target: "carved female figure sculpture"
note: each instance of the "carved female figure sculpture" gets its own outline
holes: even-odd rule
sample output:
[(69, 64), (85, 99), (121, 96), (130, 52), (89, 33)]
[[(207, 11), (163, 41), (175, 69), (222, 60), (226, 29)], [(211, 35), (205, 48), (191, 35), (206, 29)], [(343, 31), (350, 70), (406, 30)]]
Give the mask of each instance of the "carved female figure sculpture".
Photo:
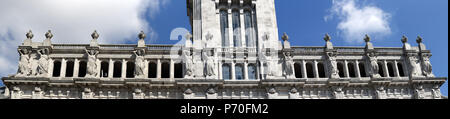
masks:
[(184, 50), (183, 53), (183, 58), (182, 56), (184, 63), (185, 61), (185, 65), (186, 71), (185, 73), (187, 77), (191, 77), (193, 74), (193, 64), (192, 57), (190, 51), (186, 50)]
[(419, 61), (416, 56), (412, 55), (413, 56), (408, 56), (409, 63), (410, 67), (411, 76), (420, 76), (420, 72), (418, 68), (420, 68), (416, 65), (420, 62)]
[(429, 59), (430, 56), (428, 55), (423, 55), (422, 58), (423, 62), (422, 63), (422, 70), (424, 71), (422, 71), (425, 76), (430, 77), (434, 77), (434, 74), (432, 72), (432, 66)]
[(373, 53), (367, 53), (366, 55), (368, 58), (370, 62), (370, 66), (369, 71), (371, 75), (372, 78), (376, 78), (381, 77), (378, 72), (379, 70), (379, 68), (376, 56), (375, 57), (375, 53), (371, 52)]
[(328, 71), (330, 74), (330, 78), (340, 78), (339, 75), (339, 70), (337, 68), (337, 62), (335, 58), (335, 54), (331, 52), (327, 52), (329, 53), (325, 53), (327, 54), (328, 62), (329, 63), (328, 66)]
[(30, 60), (30, 51), (27, 49), (19, 49), (20, 57), (21, 55), (20, 59), (18, 73), (16, 76), (27, 76), (31, 73), (29, 60)]
[(205, 73), (207, 77), (215, 76), (215, 68), (214, 68), (215, 66), (213, 58), (210, 57), (213, 56), (214, 56), (212, 52), (213, 51), (204, 51), (203, 53), (203, 57), (205, 62), (206, 68), (206, 73)]
[(292, 77), (293, 75), (294, 70), (293, 69), (292, 67), (293, 65), (292, 57), (290, 52), (286, 52), (284, 56), (285, 58), (285, 75), (288, 77)]
[(38, 50), (38, 53), (40, 56), (38, 67), (38, 75), (41, 76), (45, 76), (43, 77), (47, 76), (48, 72), (48, 68), (49, 56), (48, 58), (49, 49), (40, 49), (42, 50)]
[(145, 50), (136, 50), (138, 51), (134, 51), (135, 57), (136, 55), (135, 63), (136, 67), (135, 68), (135, 77), (138, 78), (143, 78), (145, 77), (144, 73), (145, 65), (144, 54), (145, 56)]
[(86, 77), (88, 78), (92, 78), (96, 77), (98, 73), (96, 69), (97, 69), (97, 56), (99, 52), (100, 51), (94, 50), (85, 50), (88, 55), (87, 71)]

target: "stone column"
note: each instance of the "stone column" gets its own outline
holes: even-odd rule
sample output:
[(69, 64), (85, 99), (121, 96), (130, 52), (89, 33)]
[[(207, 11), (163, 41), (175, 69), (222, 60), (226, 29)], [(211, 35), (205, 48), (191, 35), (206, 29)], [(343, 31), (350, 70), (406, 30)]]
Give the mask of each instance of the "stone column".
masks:
[(396, 77), (401, 77), (398, 69), (399, 69), (397, 63), (398, 63), (397, 60), (395, 60), (393, 66), (394, 64), (394, 69), (395, 67), (394, 72)]
[(231, 77), (232, 75), (231, 80), (236, 80), (235, 69), (235, 64), (237, 64), (233, 61), (231, 64), (231, 72), (230, 73), (232, 74)]
[[(148, 60), (143, 61), (145, 62), (145, 68), (144, 68), (144, 73), (145, 75), (144, 76), (145, 76), (145, 78), (148, 78), (149, 77), (148, 75), (149, 75), (149, 64), (150, 62)], [(183, 73), (183, 76), (184, 76), (184, 73)], [(183, 66), (184, 67), (184, 65)], [(183, 72), (184, 72), (184, 71)]]
[(109, 59), (109, 63), (108, 74), (108, 78), (113, 78), (113, 75), (114, 71), (113, 73), (114, 69), (114, 63), (116, 62), (111, 59)]
[(170, 79), (174, 79), (174, 62), (172, 58), (170, 61)]
[(126, 78), (126, 71), (127, 67), (126, 69), (127, 66), (126, 65), (127, 63), (125, 59), (122, 59), (122, 73), (121, 71), (122, 75), (121, 73), (121, 78)]
[(78, 76), (79, 72), (80, 68), (79, 70), (79, 64), (80, 60), (79, 59), (75, 59), (74, 64), (74, 69), (73, 74), (74, 72), (73, 77), (79, 77), (79, 74)]
[(161, 61), (159, 58), (157, 61), (157, 79), (161, 79)]
[(344, 68), (343, 66), (344, 70), (344, 73), (346, 78), (350, 78), (348, 67), (348, 62), (346, 59), (344, 62)]
[(66, 75), (67, 61), (64, 57), (61, 62), (61, 67), (60, 71), (61, 69), (60, 73), (60, 77), (65, 77)]
[[(232, 13), (232, 9), (228, 9), (228, 24), (229, 36), (227, 41), (228, 41), (230, 47), (234, 46), (233, 36), (234, 32), (233, 31), (233, 25), (232, 27), (233, 23), (232, 25), (233, 20), (232, 17), (233, 19)], [(232, 1), (229, 1), (229, 4), (231, 4), (230, 2)], [(232, 67), (234, 67), (233, 65)]]
[(386, 77), (390, 77), (389, 70), (388, 71), (387, 61), (385, 60), (383, 60), (383, 66), (384, 72), (386, 76)]
[(219, 75), (219, 79), (223, 79), (223, 75), (222, 77), (223, 73), (222, 75), (223, 70), (222, 67), (222, 63), (220, 60), (218, 64), (219, 64), (218, 68), (219, 67), (218, 73)]
[(244, 73), (243, 71), (244, 75), (244, 80), (249, 80), (248, 75), (248, 63), (247, 60), (244, 64)]
[(245, 36), (245, 23), (244, 10), (242, 9), (239, 10), (240, 14), (240, 24), (241, 28), (240, 26), (241, 31), (240, 29), (241, 33), (241, 43), (240, 43), (242, 47), (245, 47), (246, 46), (246, 42), (244, 41), (246, 41)]
[(361, 78), (361, 72), (359, 68), (359, 61), (357, 60), (354, 62), (356, 63), (355, 66), (356, 72), (356, 76), (359, 78)]
[(314, 61), (314, 66), (313, 66), (315, 78), (319, 78), (320, 77), (318, 71), (318, 65), (317, 67), (318, 63), (315, 59)]
[(303, 76), (302, 74), (303, 78), (308, 78), (307, 73), (306, 65), (306, 61), (304, 60), (302, 60), (302, 68), (301, 66), (302, 70), (302, 72)]

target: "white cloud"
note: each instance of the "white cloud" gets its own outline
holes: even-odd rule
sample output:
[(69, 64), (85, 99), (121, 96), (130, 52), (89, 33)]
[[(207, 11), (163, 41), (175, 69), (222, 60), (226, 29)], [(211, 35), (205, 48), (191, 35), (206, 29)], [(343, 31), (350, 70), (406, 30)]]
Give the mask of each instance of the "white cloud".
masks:
[(359, 0), (333, 0), (333, 5), (331, 9), (331, 14), (325, 17), (325, 21), (327, 21), (335, 16), (336, 16), (339, 21), (337, 28), (340, 35), (341, 33), (346, 42), (351, 43), (363, 43), (363, 38), (365, 34), (369, 34), (371, 36), (377, 37), (379, 40), (383, 37), (391, 34), (391, 29), (389, 25), (389, 21), (391, 17), (391, 14), (386, 12), (379, 8), (375, 6), (369, 5), (358, 5)]
[[(18, 54), (16, 50), (18, 45), (22, 43), (25, 38), (25, 33), (31, 29), (36, 37), (32, 38), (34, 42), (39, 42), (43, 41), (45, 32), (50, 29), (54, 35), (52, 43), (79, 43), (88, 44), (91, 39), (90, 35), (95, 29), (100, 33), (99, 43), (123, 43), (128, 41), (135, 40), (140, 30), (144, 30), (151, 36), (157, 36), (149, 34), (156, 34), (151, 27), (151, 23), (147, 23), (146, 16), (154, 17), (159, 11), (160, 7), (165, 5), (171, 0), (1, 0), (0, 3), (0, 67), (0, 76), (15, 73), (17, 68)], [(149, 40), (156, 37), (150, 37)]]

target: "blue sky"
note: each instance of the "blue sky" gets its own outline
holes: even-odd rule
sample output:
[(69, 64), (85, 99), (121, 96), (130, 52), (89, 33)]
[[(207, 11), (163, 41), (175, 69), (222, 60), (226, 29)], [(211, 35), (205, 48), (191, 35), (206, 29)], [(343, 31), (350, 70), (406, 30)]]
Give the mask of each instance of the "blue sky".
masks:
[[(323, 46), (324, 42), (322, 38), (325, 33), (329, 33), (332, 37), (332, 41), (335, 46), (364, 46), (362, 40), (363, 36), (349, 38), (345, 31), (350, 29), (348, 27), (338, 28), (346, 19), (343, 14), (333, 10), (339, 10), (339, 1), (353, 1), (356, 12), (376, 12), (372, 15), (383, 17), (381, 22), (382, 26), (374, 30), (369, 27), (370, 34), (373, 38), (373, 44), (378, 47), (401, 47), (402, 45), (400, 38), (405, 35), (410, 38), (409, 43), (416, 46), (415, 40), (418, 35), (422, 36), (427, 47), (432, 51), (433, 55), (431, 59), (435, 75), (441, 77), (448, 77), (448, 0), (338, 0), (333, 2), (332, 0), (276, 0), (276, 4), (279, 32), (280, 36), (284, 31), (289, 35), (292, 45), (301, 46)], [(139, 24), (141, 27), (132, 26), (139, 30), (143, 29), (153, 31), (147, 43), (158, 44), (172, 44), (177, 41), (169, 41), (170, 32), (174, 29), (179, 27), (189, 29), (191, 28), (186, 13), (186, 3), (182, 0), (161, 0), (164, 1), (154, 5), (148, 5), (143, 17), (144, 24)], [(135, 43), (134, 37), (123, 37), (122, 43)], [(448, 84), (446, 83), (442, 88), (443, 95), (448, 95)], [(17, 39), (23, 39), (24, 30), (19, 32), (21, 36)], [(8, 36), (2, 33), (0, 28), (0, 38)], [(67, 41), (58, 41), (62, 43)], [(355, 11), (350, 12), (355, 14)], [(151, 2), (146, 4), (152, 4)]]

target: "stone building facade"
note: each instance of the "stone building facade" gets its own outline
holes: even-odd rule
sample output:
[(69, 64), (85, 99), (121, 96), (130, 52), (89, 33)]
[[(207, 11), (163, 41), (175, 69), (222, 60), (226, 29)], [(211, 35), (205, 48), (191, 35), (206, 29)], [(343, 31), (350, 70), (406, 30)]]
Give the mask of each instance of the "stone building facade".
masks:
[(188, 40), (183, 41), (182, 45), (165, 45), (145, 44), (146, 35), (142, 32), (138, 34), (138, 44), (123, 45), (105, 44), (98, 44), (99, 33), (95, 32), (91, 34), (92, 38), (90, 44), (53, 44), (51, 40), (53, 36), (50, 30), (46, 34), (46, 39), (42, 42), (32, 42), (33, 34), (30, 30), (26, 35), (27, 39), (17, 48), (20, 55), (19, 68), (17, 74), (2, 78), (3, 82), (7, 86), (5, 96), (11, 99), (442, 99), (440, 88), (448, 78), (434, 76), (430, 62), (431, 53), (422, 42), (423, 38), (417, 37), (418, 46), (410, 46), (406, 37), (401, 38), (404, 47), (373, 47), (369, 35), (363, 39), (366, 43), (365, 47), (333, 47), (330, 36), (324, 35), (324, 46), (314, 47), (291, 46), (287, 34), (280, 37), (278, 33), (274, 0), (186, 0), (188, 12), (193, 33), (185, 36)]

